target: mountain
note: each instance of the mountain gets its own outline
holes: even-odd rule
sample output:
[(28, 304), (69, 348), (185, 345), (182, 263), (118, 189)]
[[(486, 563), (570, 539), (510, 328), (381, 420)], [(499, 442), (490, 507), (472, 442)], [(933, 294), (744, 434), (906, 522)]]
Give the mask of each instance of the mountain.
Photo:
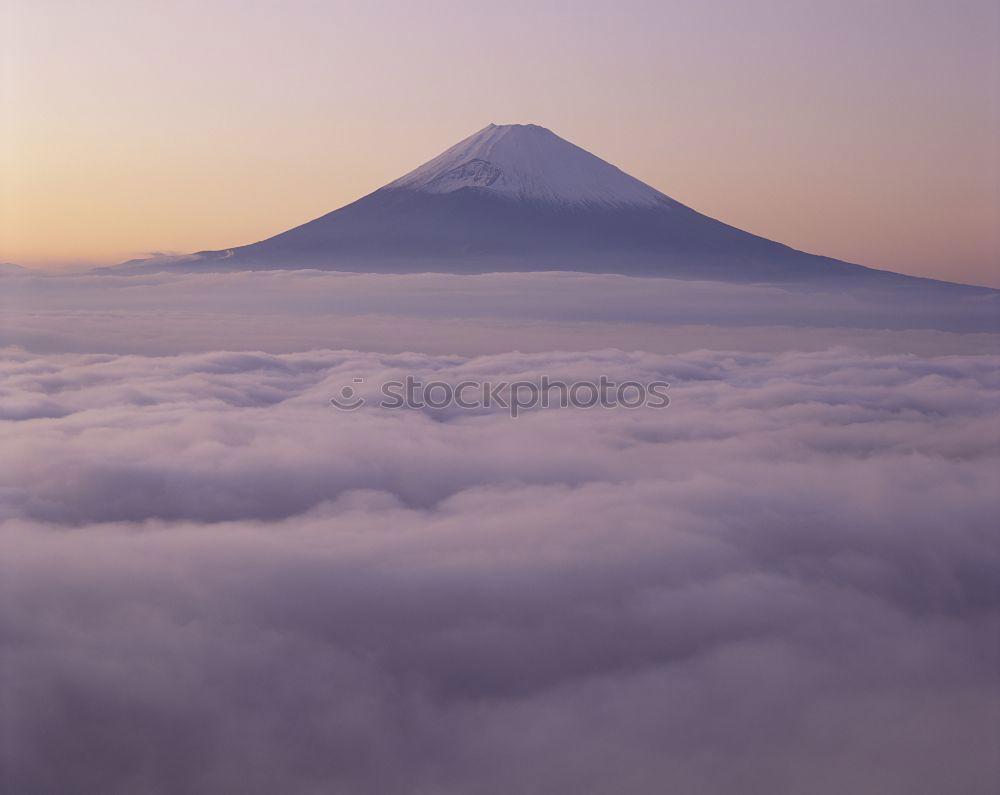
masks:
[(738, 229), (697, 212), (538, 125), (489, 125), (415, 170), (351, 204), (266, 240), (229, 249), (128, 263), (143, 269), (224, 270), (310, 268), (370, 272), (455, 272), (566, 270), (742, 281), (924, 286), (937, 283), (808, 254)]

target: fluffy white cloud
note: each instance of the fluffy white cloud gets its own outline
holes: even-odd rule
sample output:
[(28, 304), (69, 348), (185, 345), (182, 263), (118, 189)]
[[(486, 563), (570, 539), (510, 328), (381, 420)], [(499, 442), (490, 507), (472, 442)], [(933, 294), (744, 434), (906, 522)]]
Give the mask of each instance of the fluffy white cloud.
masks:
[[(1000, 462), (1000, 356), (876, 355), (840, 348), (810, 353), (512, 353), (475, 357), (320, 350), (290, 354), (212, 352), (174, 356), (9, 353), (0, 372), (4, 642), (2, 744), (7, 788), (17, 793), (621, 792), (991, 793), (995, 787), (1000, 493), (994, 488)], [(504, 411), (334, 410), (327, 399), (358, 376), (372, 395), (381, 381), (408, 374), (451, 381), (552, 377), (668, 380), (673, 402), (667, 410), (538, 410), (512, 421)]]

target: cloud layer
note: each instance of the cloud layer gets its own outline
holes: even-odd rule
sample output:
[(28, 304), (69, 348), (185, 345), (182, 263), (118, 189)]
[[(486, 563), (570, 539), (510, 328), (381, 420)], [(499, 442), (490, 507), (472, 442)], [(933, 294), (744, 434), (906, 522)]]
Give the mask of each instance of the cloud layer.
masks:
[(1000, 328), (1000, 292), (965, 293), (867, 290), (844, 291), (572, 273), (503, 273), (468, 276), (437, 274), (389, 275), (300, 271), (182, 274), (117, 275), (113, 272), (45, 277), (29, 273), (0, 275), (0, 344), (17, 345), (39, 352), (101, 352), (159, 354), (221, 350), (261, 350), (280, 353), (322, 348), (474, 354), (510, 351), (586, 350), (609, 347), (676, 353), (700, 348), (755, 351), (820, 350), (842, 343), (876, 352), (918, 352), (930, 354), (997, 351)]
[[(1000, 357), (876, 355), (842, 348), (810, 353), (512, 353), (475, 357), (320, 350), (290, 354), (214, 352), (173, 356), (8, 353), (2, 368), (2, 573), (4, 618), (2, 750), (7, 789), (19, 793), (622, 792), (991, 793), (997, 780), (998, 496)], [(341, 386), (363, 376), (366, 391), (406, 373), (445, 380), (608, 377), (671, 381), (672, 406), (665, 410), (539, 410), (512, 421), (503, 411), (336, 411), (326, 402)]]

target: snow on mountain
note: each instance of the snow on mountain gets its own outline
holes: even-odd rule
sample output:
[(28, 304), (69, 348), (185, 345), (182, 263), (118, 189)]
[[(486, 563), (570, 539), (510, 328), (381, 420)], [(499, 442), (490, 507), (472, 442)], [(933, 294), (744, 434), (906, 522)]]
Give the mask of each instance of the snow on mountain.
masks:
[(401, 188), (436, 194), (447, 194), (463, 188), (476, 188), (495, 195), (525, 200), (538, 200), (562, 204), (609, 205), (662, 205), (675, 203), (669, 197), (577, 146), (559, 137), (546, 128), (531, 124), (490, 125), (446, 150), (440, 155), (385, 187), (389, 189)]

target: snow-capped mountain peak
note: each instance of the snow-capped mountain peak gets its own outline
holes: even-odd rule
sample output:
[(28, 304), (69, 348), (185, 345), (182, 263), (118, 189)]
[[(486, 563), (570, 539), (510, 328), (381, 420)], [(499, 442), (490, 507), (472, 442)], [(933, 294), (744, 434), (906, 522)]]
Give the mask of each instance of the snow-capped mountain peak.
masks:
[(464, 188), (475, 188), (504, 197), (566, 204), (605, 205), (660, 205), (673, 202), (665, 195), (608, 163), (556, 135), (546, 128), (531, 124), (489, 125), (386, 187), (390, 189), (406, 189), (443, 195)]

